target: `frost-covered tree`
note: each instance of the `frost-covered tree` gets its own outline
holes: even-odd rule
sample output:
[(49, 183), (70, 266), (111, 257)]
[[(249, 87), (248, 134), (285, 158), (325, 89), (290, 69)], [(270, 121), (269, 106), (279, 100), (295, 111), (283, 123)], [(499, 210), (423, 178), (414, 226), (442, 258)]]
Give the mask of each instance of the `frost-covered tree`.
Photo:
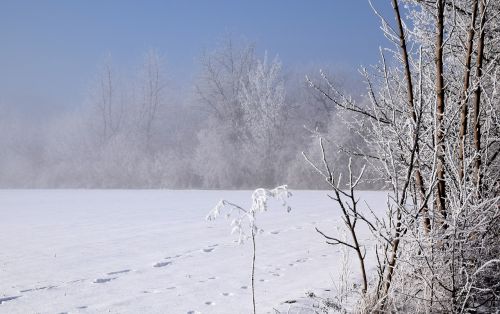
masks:
[[(367, 123), (371, 124), (371, 133), (363, 135), (368, 149), (364, 154), (353, 154), (353, 158), (360, 157), (384, 179), (390, 189), (386, 214), (377, 216), (357, 211), (353, 203), (346, 208), (350, 217), (365, 222), (379, 241), (376, 252), (378, 261), (377, 278), (367, 290), (364, 301), (367, 310), (470, 312), (498, 310), (500, 306), (499, 291), (500, 248), (498, 241), (500, 236), (499, 181), (499, 164), (498, 81), (499, 77), (498, 48), (498, 2), (484, 0), (462, 1), (393, 1), (395, 23), (376, 13), (381, 18), (384, 34), (395, 46), (391, 49), (380, 50), (381, 62), (371, 71), (362, 68), (370, 104), (365, 107), (346, 96), (324, 76), (324, 85), (311, 81), (311, 86), (343, 111), (356, 114), (359, 118), (351, 122), (354, 130)], [(313, 163), (329, 184), (337, 191), (336, 180), (324, 148), (320, 148), (324, 156), (321, 163)], [(356, 247), (354, 234), (350, 241), (344, 244)], [(403, 10), (399, 7), (403, 2), (406, 6)]]
[(263, 60), (257, 60), (256, 64), (247, 74), (247, 84), (243, 84), (239, 98), (243, 111), (244, 130), (243, 141), (244, 162), (258, 181), (266, 185), (276, 184), (277, 173), (281, 170), (279, 165), (282, 164), (285, 132), (288, 114), (285, 102), (285, 90), (284, 83), (281, 73), (281, 64), (277, 58), (269, 62), (266, 55)]
[(226, 200), (221, 200), (209, 213), (206, 218), (208, 220), (213, 220), (220, 216), (224, 212), (227, 219), (232, 218), (231, 225), (232, 228), (231, 233), (238, 233), (238, 243), (242, 244), (245, 239), (252, 239), (252, 254), (251, 279), (252, 295), (253, 313), (256, 314), (255, 287), (255, 271), (256, 249), (256, 236), (264, 231), (257, 225), (257, 215), (268, 210), (268, 200), (275, 199), (282, 201), (282, 206), (286, 208), (287, 212), (291, 212), (291, 207), (286, 204), (286, 199), (293, 196), (286, 186), (279, 186), (270, 190), (260, 188), (255, 190), (252, 194), (252, 203), (251, 207), (247, 209)]
[(220, 47), (211, 53), (204, 54), (201, 60), (201, 71), (196, 86), (196, 91), (200, 104), (199, 109), (207, 115), (205, 124), (198, 133), (198, 143), (193, 163), (195, 170), (204, 181), (203, 185), (215, 187), (241, 187), (244, 183), (244, 179), (248, 174), (240, 162), (242, 155), (242, 149), (241, 144), (243, 140), (245, 123), (242, 105), (239, 99), (242, 87), (247, 83), (249, 70), (253, 68), (256, 58), (252, 44), (236, 45), (232, 39), (226, 39)]
[(198, 94), (204, 110), (209, 112), (205, 127), (198, 134), (199, 143), (194, 164), (198, 172), (209, 186), (239, 187), (253, 185), (257, 182), (268, 186), (276, 184), (280, 173), (279, 165), (282, 156), (288, 112), (285, 103), (285, 90), (280, 63), (277, 58), (270, 63), (265, 56), (263, 61), (256, 57), (252, 46), (235, 47), (232, 41), (228, 41), (221, 49), (203, 58), (202, 73), (197, 89)]

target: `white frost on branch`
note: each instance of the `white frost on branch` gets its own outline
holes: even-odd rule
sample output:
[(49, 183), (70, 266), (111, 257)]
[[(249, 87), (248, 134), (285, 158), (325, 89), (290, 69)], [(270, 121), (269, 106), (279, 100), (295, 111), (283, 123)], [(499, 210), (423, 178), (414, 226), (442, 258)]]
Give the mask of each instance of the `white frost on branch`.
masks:
[[(262, 188), (256, 189), (252, 194), (252, 203), (251, 208), (247, 209), (226, 200), (220, 200), (214, 208), (209, 213), (206, 218), (209, 221), (214, 220), (222, 214), (225, 214), (226, 219), (233, 217), (231, 224), (231, 234), (238, 233), (238, 244), (253, 236), (264, 231), (256, 225), (256, 216), (257, 214), (268, 210), (268, 201), (271, 199), (275, 199), (280, 201), (282, 206), (289, 212), (291, 211), (291, 207), (287, 204), (287, 199), (292, 196), (286, 185), (282, 185), (270, 190)], [(244, 227), (248, 225), (248, 229)]]

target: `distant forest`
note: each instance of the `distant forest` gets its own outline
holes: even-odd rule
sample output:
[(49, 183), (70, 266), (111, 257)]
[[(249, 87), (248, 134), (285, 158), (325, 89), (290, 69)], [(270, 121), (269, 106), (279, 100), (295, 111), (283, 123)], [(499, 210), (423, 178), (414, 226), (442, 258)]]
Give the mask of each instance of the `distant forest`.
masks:
[[(235, 189), (273, 186), (286, 183), (293, 188), (328, 188), (305, 161), (302, 152), (320, 158), (316, 138), (319, 133), (329, 139), (328, 148), (332, 164), (347, 165), (348, 154), (367, 149), (358, 131), (370, 132), (368, 124), (365, 130), (351, 130), (348, 115), (338, 116), (335, 104), (314, 88), (306, 79), (322, 82), (321, 76), (326, 73), (346, 95), (356, 95), (354, 100), (362, 107), (369, 103), (361, 77), (332, 69), (319, 72), (320, 65), (310, 69), (299, 69), (281, 63), (279, 58), (256, 51), (253, 44), (245, 41), (226, 38), (199, 57), (197, 75), (193, 82), (181, 87), (169, 73), (169, 63), (175, 63), (153, 50), (145, 52), (143, 60), (139, 60), (135, 71), (114, 67), (112, 54), (103, 60), (86, 94), (85, 101), (77, 106), (68, 106), (59, 111), (39, 112), (36, 117), (6, 104), (0, 105), (0, 144), (3, 148), (0, 154), (0, 187), (5, 188), (170, 188)], [(365, 174), (362, 188), (380, 188), (382, 183)], [(353, 163), (353, 169), (358, 169), (366, 162), (362, 158)], [(347, 169), (336, 169), (346, 173)]]

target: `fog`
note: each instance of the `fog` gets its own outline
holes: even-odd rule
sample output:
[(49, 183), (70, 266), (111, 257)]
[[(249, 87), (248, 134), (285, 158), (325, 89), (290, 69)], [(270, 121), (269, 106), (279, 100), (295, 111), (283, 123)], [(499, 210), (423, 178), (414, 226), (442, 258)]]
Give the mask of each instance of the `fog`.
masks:
[(303, 151), (315, 153), (314, 132), (328, 133), (332, 139), (330, 159), (346, 161), (342, 148), (357, 147), (362, 143), (335, 114), (335, 109), (307, 84), (305, 75), (320, 80), (318, 68), (329, 68), (337, 84), (364, 102), (363, 89), (359, 78), (325, 65), (303, 66), (295, 64), (283, 64), (278, 56), (270, 55), (264, 50), (257, 50), (252, 42), (225, 37), (208, 48), (196, 59), (196, 69), (192, 80), (180, 84), (169, 72), (169, 64), (176, 63), (153, 49), (145, 50), (142, 58), (130, 66), (116, 66), (110, 53), (96, 66), (97, 70), (84, 92), (84, 100), (76, 106), (42, 106), (22, 107), (4, 103), (1, 108), (0, 135), (0, 188), (204, 188), (249, 188), (287, 183), (296, 188), (317, 188), (323, 185), (301, 156)]

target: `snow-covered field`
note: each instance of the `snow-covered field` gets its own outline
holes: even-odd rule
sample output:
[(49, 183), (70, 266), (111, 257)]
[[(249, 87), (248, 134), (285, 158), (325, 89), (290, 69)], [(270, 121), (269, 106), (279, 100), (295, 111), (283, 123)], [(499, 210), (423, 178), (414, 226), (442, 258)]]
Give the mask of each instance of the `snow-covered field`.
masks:
[[(0, 313), (251, 313), (250, 267), (251, 263), (251, 241), (240, 245), (235, 243), (236, 235), (231, 235), (229, 222), (222, 218), (213, 222), (206, 221), (205, 216), (221, 198), (246, 206), (250, 204), (251, 191), (178, 191), (156, 190), (0, 190)], [(314, 230), (317, 226), (327, 233), (337, 233), (336, 226), (340, 224), (340, 213), (335, 203), (328, 198), (325, 191), (292, 191), (293, 195), (289, 203), (292, 207), (290, 214), (276, 204), (267, 212), (258, 217), (260, 227), (266, 230), (257, 239), (256, 282), (257, 312), (262, 313), (274, 313), (273, 308), (285, 310), (290, 306), (284, 301), (301, 300), (308, 291), (327, 296), (335, 293), (334, 283), (340, 270), (340, 248), (325, 244), (324, 239)], [(362, 192), (362, 198), (370, 201), (374, 207), (384, 206), (385, 192)], [(357, 275), (357, 261), (351, 256), (355, 282)]]

